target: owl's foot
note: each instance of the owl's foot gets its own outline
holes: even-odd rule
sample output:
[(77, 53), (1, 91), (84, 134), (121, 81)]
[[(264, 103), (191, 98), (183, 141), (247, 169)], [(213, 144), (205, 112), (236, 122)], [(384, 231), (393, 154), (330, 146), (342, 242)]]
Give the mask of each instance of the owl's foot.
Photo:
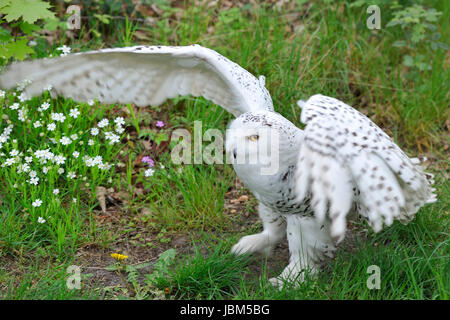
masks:
[(316, 274), (318, 271), (316, 266), (312, 264), (304, 267), (302, 267), (303, 264), (298, 261), (293, 261), (287, 266), (279, 276), (269, 279), (271, 284), (276, 287), (280, 290), (286, 285), (294, 287), (298, 287), (300, 284), (304, 282), (306, 273), (311, 276)]
[(273, 243), (269, 236), (266, 232), (260, 232), (262, 233), (242, 237), (238, 243), (232, 247), (231, 252), (235, 254), (241, 255), (245, 254), (258, 252), (266, 254), (270, 253), (272, 247), (279, 242)]

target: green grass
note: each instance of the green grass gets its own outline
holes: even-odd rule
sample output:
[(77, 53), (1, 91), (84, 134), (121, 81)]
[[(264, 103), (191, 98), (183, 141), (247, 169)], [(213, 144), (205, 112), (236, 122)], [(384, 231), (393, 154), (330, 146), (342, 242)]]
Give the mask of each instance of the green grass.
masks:
[[(409, 155), (426, 154), (432, 163), (429, 170), (437, 175), (438, 202), (421, 209), (416, 219), (406, 226), (397, 223), (378, 234), (364, 231), (366, 224), (358, 225), (356, 243), (339, 251), (337, 257), (326, 265), (317, 279), (308, 279), (297, 288), (288, 287), (278, 292), (267, 280), (281, 272), (283, 265), (260, 257), (233, 259), (227, 251), (243, 235), (259, 231), (261, 224), (249, 223), (243, 214), (256, 214), (254, 198), (238, 207), (235, 215), (230, 214), (225, 198), (244, 194), (230, 165), (176, 165), (170, 162), (170, 144), (163, 138), (177, 128), (192, 130), (194, 121), (201, 120), (203, 133), (211, 127), (224, 131), (232, 116), (202, 98), (173, 99), (156, 108), (134, 109), (129, 106), (90, 106), (63, 99), (51, 100), (47, 93), (26, 103), (28, 122), (18, 120), (18, 111), (8, 107), (18, 100), (8, 91), (0, 106), (0, 134), (9, 123), (15, 124), (9, 140), (1, 149), (0, 163), (4, 163), (13, 149), (19, 150), (22, 165), (31, 150), (50, 148), (54, 153), (66, 156), (65, 173), (59, 175), (55, 164), (47, 175), (42, 172), (43, 165), (34, 157), (30, 169), (38, 172), (40, 183), (36, 186), (28, 184), (29, 173), (17, 173), (17, 165), (0, 167), (0, 299), (83, 299), (107, 297), (122, 298), (156, 298), (166, 287), (171, 292), (165, 298), (238, 299), (448, 299), (450, 285), (448, 217), (449, 208), (448, 159), (449, 78), (448, 51), (434, 50), (424, 41), (413, 47), (394, 48), (393, 42), (406, 39), (405, 29), (385, 27), (393, 12), (386, 1), (379, 1), (382, 14), (382, 29), (374, 32), (366, 28), (366, 7), (348, 6), (350, 2), (314, 1), (297, 1), (278, 10), (268, 4), (238, 9), (196, 7), (186, 2), (182, 10), (165, 6), (161, 16), (156, 16), (152, 26), (135, 20), (113, 19), (106, 25), (91, 17), (100, 9), (91, 8), (81, 29), (72, 40), (60, 33), (52, 45), (37, 38), (36, 57), (58, 56), (57, 47), (66, 44), (75, 52), (107, 47), (139, 44), (204, 45), (225, 55), (256, 75), (264, 75), (277, 111), (300, 127), (300, 111), (295, 102), (317, 93), (333, 96), (350, 104), (370, 117), (393, 138)], [(132, 261), (155, 260), (159, 253), (172, 246), (180, 236), (188, 236), (172, 263), (166, 267), (166, 276), (155, 281), (143, 281), (137, 295), (132, 297), (128, 290), (118, 290), (90, 281), (80, 290), (72, 291), (65, 288), (66, 266), (78, 263), (87, 264), (95, 258), (86, 248), (101, 248), (103, 255), (126, 249)], [(119, 144), (110, 145), (104, 138), (104, 133), (94, 137), (89, 132), (104, 117), (111, 123), (119, 115), (125, 117), (126, 127)], [(443, 13), (436, 23), (442, 41), (449, 38), (449, 4), (445, 1), (421, 1), (426, 8), (434, 8)], [(368, 290), (366, 284), (370, 264), (381, 267), (381, 290)], [(81, 160), (84, 153), (92, 157), (101, 155), (103, 161), (114, 164), (113, 170), (103, 171), (88, 166)], [(39, 119), (46, 125), (54, 121), (50, 118), (51, 112), (63, 113), (67, 119), (52, 132), (32, 125)], [(427, 70), (402, 65), (405, 54), (415, 57), (422, 55), (433, 69)], [(101, 212), (96, 195), (98, 185), (115, 190), (107, 196), (108, 212)], [(150, 177), (143, 175), (147, 167), (139, 161), (144, 155), (152, 157), (156, 162), (154, 174)], [(77, 133), (77, 142), (67, 146), (50, 142)], [(41, 114), (35, 111), (46, 100), (52, 106)], [(81, 114), (76, 120), (68, 116), (72, 108), (78, 108)], [(109, 8), (104, 14), (123, 15), (122, 9)], [(159, 250), (139, 256), (150, 244)], [(165, 128), (155, 128), (156, 120), (165, 120)], [(83, 253), (88, 256), (81, 263), (73, 258)], [(91, 262), (103, 272), (111, 272), (105, 266)], [(66, 178), (69, 171), (76, 171), (77, 179)], [(143, 278), (150, 272), (144, 268), (138, 270)], [(37, 208), (31, 204), (38, 198), (43, 204)], [(93, 146), (87, 145), (90, 138), (97, 139)], [(72, 156), (74, 151), (80, 152), (79, 159)], [(46, 219), (46, 223), (37, 223), (39, 217)], [(111, 199), (120, 202), (120, 206), (111, 204)]]

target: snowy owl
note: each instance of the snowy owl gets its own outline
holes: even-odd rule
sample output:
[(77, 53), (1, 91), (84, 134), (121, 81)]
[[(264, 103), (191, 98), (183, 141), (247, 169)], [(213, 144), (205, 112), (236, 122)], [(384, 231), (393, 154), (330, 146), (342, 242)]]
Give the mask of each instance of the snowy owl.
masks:
[(213, 50), (198, 45), (174, 47), (168, 46), (140, 46), (99, 50), (68, 55), (63, 57), (22, 62), (10, 65), (0, 77), (0, 87), (8, 89), (27, 79), (29, 83), (24, 92), (29, 97), (38, 95), (51, 84), (53, 93), (79, 101), (97, 100), (103, 103), (133, 103), (138, 106), (159, 105), (167, 99), (185, 95), (202, 96), (232, 113), (236, 118), (230, 123), (230, 129), (246, 128), (244, 131), (231, 130), (226, 134), (226, 154), (247, 153), (248, 149), (236, 148), (239, 142), (245, 140), (249, 148), (265, 141), (259, 138), (261, 131), (267, 128), (277, 131), (279, 136), (279, 169), (271, 175), (259, 173), (259, 163), (233, 165), (237, 175), (259, 202), (258, 212), (263, 224), (263, 232), (245, 236), (231, 248), (235, 254), (267, 252), (287, 236), (291, 261), (279, 276), (269, 280), (281, 288), (286, 281), (298, 283), (304, 279), (305, 272), (317, 273), (319, 264), (325, 257), (332, 257), (338, 243), (345, 238), (347, 219), (355, 215), (363, 216), (376, 232), (398, 220), (405, 223), (411, 220), (422, 205), (435, 201), (432, 175), (424, 172), (416, 159), (411, 159), (373, 122), (355, 109), (336, 99), (318, 94), (297, 103), (301, 109), (301, 121), (307, 126), (302, 131), (274, 110), (272, 100), (265, 86), (265, 77), (257, 78), (241, 67)]

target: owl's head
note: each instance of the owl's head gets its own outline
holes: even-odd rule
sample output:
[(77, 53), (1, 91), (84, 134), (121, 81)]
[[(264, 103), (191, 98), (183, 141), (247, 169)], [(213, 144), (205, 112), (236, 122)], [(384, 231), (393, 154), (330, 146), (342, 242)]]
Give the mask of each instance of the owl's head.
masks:
[(259, 111), (257, 112), (248, 112), (241, 115), (231, 122), (226, 137), (226, 145), (227, 157), (234, 166), (237, 171), (244, 169), (251, 172), (260, 170), (254, 174), (267, 175), (277, 174), (279, 170), (284, 168), (284, 164), (290, 163), (296, 159), (299, 147), (301, 132), (297, 127), (278, 113), (267, 111)]

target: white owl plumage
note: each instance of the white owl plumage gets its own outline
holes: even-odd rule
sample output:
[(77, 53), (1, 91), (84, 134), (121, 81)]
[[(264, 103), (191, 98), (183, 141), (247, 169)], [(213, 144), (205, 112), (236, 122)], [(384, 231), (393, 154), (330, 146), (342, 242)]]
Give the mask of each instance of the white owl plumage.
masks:
[[(270, 176), (257, 174), (258, 165), (234, 165), (237, 175), (259, 200), (259, 215), (263, 222), (264, 230), (258, 234), (243, 237), (231, 250), (238, 254), (269, 250), (287, 236), (291, 255), (289, 264), (280, 276), (270, 280), (281, 287), (285, 281), (302, 280), (304, 270), (317, 271), (317, 263), (325, 256), (332, 256), (337, 244), (344, 239), (349, 213), (357, 213), (364, 217), (376, 232), (398, 220), (408, 223), (423, 204), (436, 201), (432, 186), (432, 175), (424, 172), (416, 159), (411, 159), (378, 127), (360, 112), (338, 100), (318, 94), (298, 103), (302, 110), (301, 120), (306, 126), (303, 131), (274, 111), (272, 100), (261, 75), (258, 79), (241, 67), (213, 50), (196, 45), (179, 47), (161, 46), (140, 46), (84, 52), (57, 58), (21, 62), (10, 65), (0, 77), (0, 87), (10, 89), (26, 79), (30, 82), (23, 92), (29, 97), (38, 95), (51, 84), (53, 93), (79, 101), (97, 100), (103, 103), (133, 103), (139, 106), (159, 105), (169, 98), (187, 95), (202, 96), (229, 111), (236, 117), (229, 127), (250, 129), (249, 135), (258, 135), (260, 129), (269, 127), (280, 132), (280, 167), (276, 174)], [(236, 152), (236, 141), (245, 137), (227, 136), (227, 152)]]

